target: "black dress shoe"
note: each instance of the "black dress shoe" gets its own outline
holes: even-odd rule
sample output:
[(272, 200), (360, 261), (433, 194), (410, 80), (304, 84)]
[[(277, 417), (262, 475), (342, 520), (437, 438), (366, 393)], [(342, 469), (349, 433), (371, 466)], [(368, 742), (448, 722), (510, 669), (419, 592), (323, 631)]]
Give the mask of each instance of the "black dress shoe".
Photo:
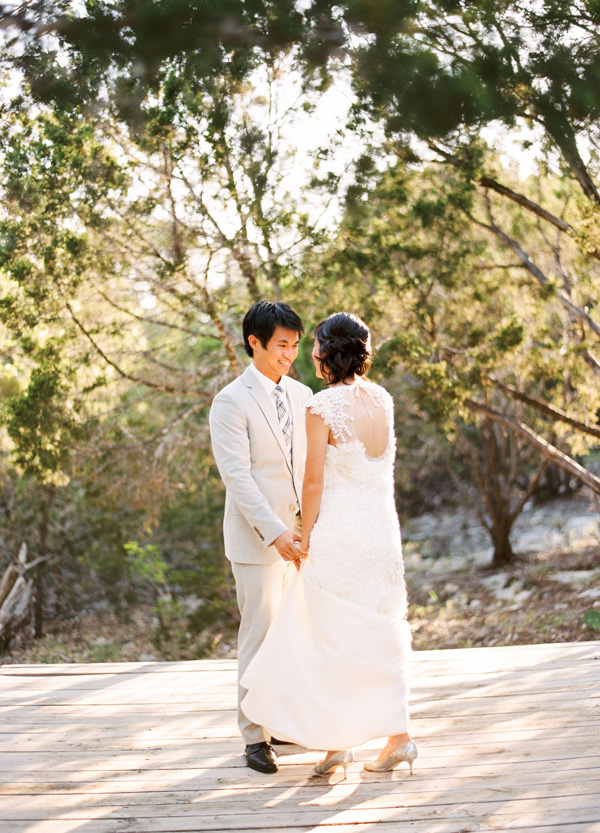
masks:
[(270, 741), (271, 745), (296, 745), (291, 742), (286, 740), (279, 739), (275, 737), (271, 737)]
[(269, 743), (265, 741), (252, 744), (246, 746), (245, 751), (247, 766), (259, 772), (270, 774), (278, 771), (277, 755)]

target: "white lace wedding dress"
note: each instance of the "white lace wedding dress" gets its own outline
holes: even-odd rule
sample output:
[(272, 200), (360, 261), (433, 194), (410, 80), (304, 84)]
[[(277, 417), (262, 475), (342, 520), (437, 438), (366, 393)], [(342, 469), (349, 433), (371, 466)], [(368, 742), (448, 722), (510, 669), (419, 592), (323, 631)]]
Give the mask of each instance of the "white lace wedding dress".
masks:
[[(406, 600), (399, 524), (394, 501), (393, 470), (395, 451), (392, 399), (383, 388), (363, 380), (353, 386), (335, 386), (315, 394), (306, 405), (329, 425), (336, 443), (327, 447), (324, 475), (324, 485), (319, 517), (311, 533), (308, 557), (291, 579), (278, 613), (260, 649), (240, 681), (248, 691), (242, 703), (246, 716), (276, 736), (313, 749), (347, 749), (373, 739), (408, 731), (408, 693), (407, 673), (410, 654), (410, 632), (406, 619)], [(355, 431), (354, 409), (359, 398), (368, 410), (384, 407), (389, 431), (388, 446), (380, 457), (370, 458)]]

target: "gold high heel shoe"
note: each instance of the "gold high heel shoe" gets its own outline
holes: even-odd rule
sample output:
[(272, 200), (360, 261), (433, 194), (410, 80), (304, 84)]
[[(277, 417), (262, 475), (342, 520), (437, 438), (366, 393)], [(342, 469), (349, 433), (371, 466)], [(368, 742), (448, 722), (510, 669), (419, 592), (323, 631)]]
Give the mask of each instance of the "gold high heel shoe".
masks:
[(328, 773), (339, 766), (342, 766), (344, 770), (344, 776), (347, 777), (347, 770), (348, 764), (354, 761), (353, 750), (346, 750), (344, 751), (337, 751), (329, 757), (319, 762), (314, 765), (314, 770), (316, 774), (323, 775)]
[(410, 775), (413, 775), (413, 763), (416, 759), (418, 755), (418, 751), (415, 742), (411, 740), (403, 746), (393, 752), (381, 761), (371, 761), (365, 762), (364, 767), (366, 770), (378, 772), (391, 770), (399, 763), (404, 761), (408, 763), (410, 770)]

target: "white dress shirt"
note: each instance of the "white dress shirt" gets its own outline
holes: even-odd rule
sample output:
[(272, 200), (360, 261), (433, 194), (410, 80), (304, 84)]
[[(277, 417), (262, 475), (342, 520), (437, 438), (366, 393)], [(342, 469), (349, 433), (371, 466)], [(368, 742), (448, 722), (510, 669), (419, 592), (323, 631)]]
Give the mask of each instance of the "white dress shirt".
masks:
[(274, 394), (274, 388), (278, 385), (282, 388), (283, 392), (281, 396), (290, 418), (290, 426), (292, 426), (292, 411), (289, 404), (287, 396), (284, 376), (283, 375), (278, 383), (275, 382), (259, 371), (253, 363), (251, 363), (250, 368), (255, 376), (269, 396), (275, 413), (277, 416), (277, 409), (276, 398)]

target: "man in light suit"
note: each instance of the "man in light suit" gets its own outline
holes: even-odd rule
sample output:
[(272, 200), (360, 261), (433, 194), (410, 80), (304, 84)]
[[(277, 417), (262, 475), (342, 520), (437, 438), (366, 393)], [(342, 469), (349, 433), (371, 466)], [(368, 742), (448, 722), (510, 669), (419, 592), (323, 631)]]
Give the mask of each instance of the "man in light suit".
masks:
[[(225, 554), (232, 564), (241, 619), (238, 637), (238, 680), (261, 645), (280, 603), (285, 585), (299, 558), (300, 502), (306, 452), (305, 405), (312, 392), (307, 386), (287, 377), (298, 352), (299, 339), (303, 332), (302, 321), (287, 304), (260, 302), (248, 310), (243, 323), (244, 345), (253, 362), (243, 374), (220, 391), (213, 401), (209, 418), (212, 448), (219, 471), (226, 486), (224, 529)], [(238, 686), (238, 723), (246, 745), (245, 752), (247, 765), (255, 770), (268, 773), (277, 771), (277, 756), (267, 731), (247, 719), (239, 704), (246, 691)]]

